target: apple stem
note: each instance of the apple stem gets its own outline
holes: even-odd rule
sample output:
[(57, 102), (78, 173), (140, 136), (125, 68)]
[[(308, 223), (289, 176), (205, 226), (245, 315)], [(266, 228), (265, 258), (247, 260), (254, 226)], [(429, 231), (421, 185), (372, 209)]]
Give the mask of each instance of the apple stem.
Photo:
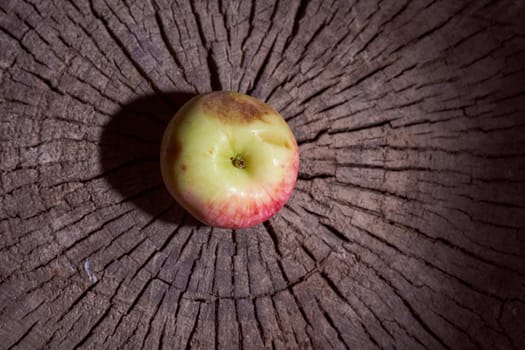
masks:
[(244, 161), (240, 155), (235, 156), (237, 157), (233, 157), (229, 158), (231, 159), (234, 166), (240, 169), (246, 168), (245, 167), (246, 165)]

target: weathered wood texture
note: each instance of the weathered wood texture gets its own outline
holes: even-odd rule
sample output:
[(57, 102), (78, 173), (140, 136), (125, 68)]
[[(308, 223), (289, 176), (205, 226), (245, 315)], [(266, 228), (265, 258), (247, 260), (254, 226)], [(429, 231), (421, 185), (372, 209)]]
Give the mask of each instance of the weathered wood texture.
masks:
[[(365, 349), (525, 349), (525, 3), (518, 1), (278, 1), (58, 0), (4, 0), (0, 2), (1, 131), (0, 236), (0, 349), (95, 349), (266, 348)], [(286, 117), (300, 144), (301, 160), (299, 180), (292, 199), (273, 220), (252, 229), (235, 231), (214, 229), (200, 225), (171, 201), (160, 179), (158, 153), (161, 134), (171, 115), (192, 95), (219, 89), (247, 92), (270, 103)]]

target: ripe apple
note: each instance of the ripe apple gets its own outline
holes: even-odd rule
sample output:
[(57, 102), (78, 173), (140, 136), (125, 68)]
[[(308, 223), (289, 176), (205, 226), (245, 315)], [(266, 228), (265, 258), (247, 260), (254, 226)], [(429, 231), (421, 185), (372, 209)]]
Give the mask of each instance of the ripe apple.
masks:
[(179, 110), (168, 124), (163, 137), (161, 149), (161, 169), (163, 180), (170, 194), (190, 213), (199, 220), (211, 226), (238, 229), (256, 225), (268, 219), (281, 209), (290, 196), (296, 183), (299, 163), (298, 147), (294, 136), (284, 119), (272, 107), (253, 97), (235, 92), (218, 91), (194, 97)]

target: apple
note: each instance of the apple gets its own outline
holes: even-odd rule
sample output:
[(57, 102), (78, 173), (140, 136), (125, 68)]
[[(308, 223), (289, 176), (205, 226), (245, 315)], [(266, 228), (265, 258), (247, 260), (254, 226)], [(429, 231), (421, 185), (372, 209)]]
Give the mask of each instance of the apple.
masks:
[(241, 93), (222, 91), (217, 91), (194, 97), (179, 110), (168, 124), (163, 136), (160, 158), (162, 178), (168, 190), (178, 203), (197, 219), (206, 224), (217, 227), (236, 229), (254, 226), (270, 218), (280, 210), (289, 198), (296, 183), (299, 163), (298, 147), (294, 135), (281, 115), (270, 106), (255, 98)]

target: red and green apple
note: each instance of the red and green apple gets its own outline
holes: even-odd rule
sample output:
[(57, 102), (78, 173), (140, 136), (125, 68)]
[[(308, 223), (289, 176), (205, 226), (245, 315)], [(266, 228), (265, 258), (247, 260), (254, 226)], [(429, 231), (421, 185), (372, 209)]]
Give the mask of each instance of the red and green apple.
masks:
[(179, 110), (168, 124), (163, 137), (161, 149), (161, 169), (163, 180), (170, 194), (190, 213), (199, 220), (211, 226), (236, 229), (254, 226), (268, 219), (278, 212), (289, 198), (296, 183), (299, 163), (298, 147), (294, 135), (281, 115), (270, 106), (251, 96), (234, 92), (218, 91), (194, 97)]

